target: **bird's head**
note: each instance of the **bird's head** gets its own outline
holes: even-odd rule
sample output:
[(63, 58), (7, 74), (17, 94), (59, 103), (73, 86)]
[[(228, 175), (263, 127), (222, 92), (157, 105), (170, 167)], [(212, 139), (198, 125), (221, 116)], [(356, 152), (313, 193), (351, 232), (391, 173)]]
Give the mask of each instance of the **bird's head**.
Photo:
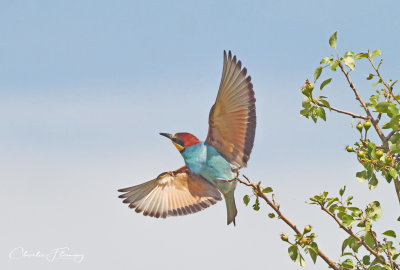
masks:
[(177, 133), (173, 135), (166, 133), (160, 133), (160, 135), (164, 136), (170, 139), (174, 145), (178, 150), (180, 152), (184, 151), (185, 149), (186, 148), (196, 144), (200, 143), (200, 142), (197, 137), (189, 133), (181, 132), (182, 133)]

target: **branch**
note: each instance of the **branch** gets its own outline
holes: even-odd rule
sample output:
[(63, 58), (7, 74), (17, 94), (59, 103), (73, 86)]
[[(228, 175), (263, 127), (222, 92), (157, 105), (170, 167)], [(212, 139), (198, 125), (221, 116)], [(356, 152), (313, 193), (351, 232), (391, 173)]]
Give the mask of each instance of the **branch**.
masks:
[[(346, 111), (342, 110), (332, 107), (330, 107), (331, 110), (335, 111), (339, 113), (345, 114), (351, 116), (353, 118), (359, 118), (364, 120), (368, 120), (369, 118), (366, 116), (358, 115), (351, 112)], [(327, 108), (329, 109), (329, 107), (326, 106), (319, 102), (315, 100), (315, 102), (318, 106)]]
[(378, 69), (377, 69), (373, 63), (371, 58), (370, 57), (369, 55), (368, 59), (371, 65), (380, 79), (381, 81), (388, 90), (394, 99), (399, 105), (400, 103), (400, 101), (397, 99), (392, 90), (392, 86), (391, 88), (383, 79), (380, 74)]
[[(343, 225), (339, 219), (332, 213), (322, 204), (320, 202), (320, 205), (321, 209), (333, 218), (339, 226), (342, 229), (347, 233), (354, 238), (360, 243), (382, 264), (387, 265), (386, 260), (382, 257), (374, 250), (367, 245), (362, 239), (355, 234), (354, 233), (351, 229), (344, 226)], [(400, 269), (398, 265), (396, 263), (395, 265), (395, 269)]]
[(394, 179), (394, 182), (396, 193), (398, 197), (399, 202), (400, 204), (400, 182), (398, 177)]
[(384, 148), (388, 150), (388, 142), (382, 131), (379, 126), (377, 120), (375, 120), (370, 111), (362, 99), (354, 85), (349, 76), (349, 74), (345, 69), (341, 61), (339, 61), (339, 67), (340, 67), (348, 82), (356, 97), (356, 98), (364, 109), (368, 117), (372, 123), (378, 135), (382, 141), (383, 145)]
[[(257, 185), (251, 182), (247, 177), (243, 175), (243, 177), (248, 181), (246, 182), (236, 177), (236, 181), (240, 182), (240, 183), (250, 187), (256, 192), (257, 196), (262, 198), (276, 213), (280, 219), (284, 221), (297, 235), (301, 235), (301, 233), (293, 223), (283, 215), (279, 208), (280, 208), (279, 204), (277, 204), (274, 199), (274, 201), (272, 201), (261, 191), (260, 186), (260, 181)], [(337, 270), (341, 270), (346, 269), (336, 264), (332, 261), (319, 249), (318, 250), (318, 256), (322, 258), (332, 269)]]
[(391, 256), (391, 251), (390, 253), (389, 247), (387, 241), (387, 240), (385, 237), (383, 240), (385, 243), (386, 247), (385, 252), (387, 256), (390, 263), (392, 269), (395, 269), (395, 266)]

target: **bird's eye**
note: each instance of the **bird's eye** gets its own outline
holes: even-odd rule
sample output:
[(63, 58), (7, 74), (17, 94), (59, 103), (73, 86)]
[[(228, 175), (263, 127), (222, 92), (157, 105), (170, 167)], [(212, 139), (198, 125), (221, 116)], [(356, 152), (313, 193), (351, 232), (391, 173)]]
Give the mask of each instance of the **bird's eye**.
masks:
[(181, 139), (177, 138), (173, 138), (172, 141), (177, 144), (182, 146), (183, 147), (184, 147), (184, 143)]

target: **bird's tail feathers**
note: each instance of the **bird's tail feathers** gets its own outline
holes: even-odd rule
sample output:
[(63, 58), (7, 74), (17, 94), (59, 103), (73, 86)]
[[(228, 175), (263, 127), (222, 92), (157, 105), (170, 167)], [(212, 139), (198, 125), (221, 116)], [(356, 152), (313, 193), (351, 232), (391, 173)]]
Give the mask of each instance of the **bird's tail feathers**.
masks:
[(234, 190), (231, 191), (222, 195), (224, 195), (227, 209), (227, 223), (228, 225), (233, 222), (234, 226), (235, 225), (236, 227), (235, 218), (237, 214), (237, 210), (235, 202), (234, 194)]

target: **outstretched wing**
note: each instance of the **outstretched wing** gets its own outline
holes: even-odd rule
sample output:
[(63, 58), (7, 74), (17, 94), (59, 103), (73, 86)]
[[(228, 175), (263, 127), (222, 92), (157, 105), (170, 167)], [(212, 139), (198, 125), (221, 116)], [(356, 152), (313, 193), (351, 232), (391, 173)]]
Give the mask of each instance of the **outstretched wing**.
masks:
[(125, 192), (118, 198), (126, 198), (123, 202), (129, 204), (129, 207), (134, 209), (138, 213), (143, 212), (144, 215), (159, 218), (165, 218), (168, 216), (180, 216), (195, 213), (204, 209), (214, 204), (222, 198), (216, 187), (200, 176), (195, 175), (191, 173), (186, 166), (172, 172), (165, 172), (161, 174), (155, 179), (136, 186), (120, 189), (119, 192)]
[(241, 69), (241, 62), (236, 60), (236, 56), (233, 56), (229, 50), (228, 57), (224, 50), (224, 62), (222, 76), (218, 94), (215, 103), (211, 109), (209, 117), (209, 130), (206, 142), (211, 145), (228, 161), (232, 164), (238, 167), (245, 167), (253, 147), (256, 125), (256, 115), (254, 91), (250, 76), (245, 77), (247, 72), (246, 68)]

